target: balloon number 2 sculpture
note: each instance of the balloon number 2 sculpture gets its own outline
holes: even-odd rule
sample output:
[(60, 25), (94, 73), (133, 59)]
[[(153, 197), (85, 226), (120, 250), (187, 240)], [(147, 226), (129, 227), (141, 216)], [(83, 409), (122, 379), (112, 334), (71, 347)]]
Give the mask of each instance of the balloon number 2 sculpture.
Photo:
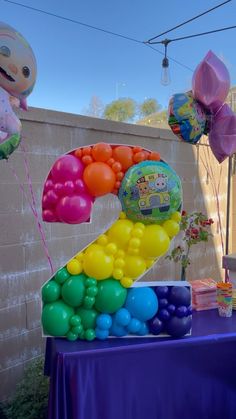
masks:
[(125, 336), (131, 334), (143, 336), (151, 334), (158, 335), (163, 332), (177, 337), (185, 335), (191, 328), (191, 298), (189, 286), (158, 286), (154, 287), (134, 284), (169, 248), (171, 240), (179, 232), (180, 212), (182, 204), (182, 188), (180, 179), (171, 167), (161, 159), (159, 153), (136, 147), (100, 143), (87, 147), (79, 148), (59, 158), (52, 167), (44, 185), (42, 203), (43, 221), (76, 224), (90, 221), (92, 207), (95, 199), (110, 193), (117, 195), (122, 205), (122, 211), (119, 218), (109, 229), (76, 255), (51, 278), (42, 288), (42, 323), (45, 336), (63, 336), (72, 341), (79, 339), (92, 340), (96, 338), (105, 339), (109, 336)]

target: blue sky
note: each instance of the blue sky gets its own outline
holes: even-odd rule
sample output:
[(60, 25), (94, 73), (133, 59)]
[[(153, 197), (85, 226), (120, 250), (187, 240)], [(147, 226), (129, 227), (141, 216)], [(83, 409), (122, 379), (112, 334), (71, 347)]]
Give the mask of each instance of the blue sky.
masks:
[[(38, 66), (38, 76), (35, 88), (27, 100), (30, 106), (57, 110), (79, 114), (88, 106), (92, 96), (99, 96), (105, 105), (116, 98), (117, 92), (119, 97), (130, 97), (141, 103), (147, 97), (155, 97), (165, 108), (171, 95), (191, 88), (191, 72), (170, 60), (171, 85), (165, 87), (160, 84), (161, 64), (163, 56), (140, 44), (117, 38), (39, 13), (0, 0), (1, 14), (1, 21), (10, 24), (25, 36), (35, 53)], [(143, 41), (222, 2), (222, 0), (200, 0), (196, 1), (184, 0), (159, 1), (153, 0), (121, 0), (117, 1), (93, 0), (80, 1), (76, 0), (18, 0), (23, 4), (41, 9), (125, 35)], [(215, 34), (169, 44), (168, 52), (169, 56), (194, 69), (210, 48), (226, 63), (230, 72), (232, 85), (236, 84), (236, 55), (235, 51), (236, 29)], [(236, 2), (234, 1), (185, 26), (168, 34), (169, 38), (202, 32), (236, 24)], [(164, 51), (163, 46), (157, 45), (158, 50)]]

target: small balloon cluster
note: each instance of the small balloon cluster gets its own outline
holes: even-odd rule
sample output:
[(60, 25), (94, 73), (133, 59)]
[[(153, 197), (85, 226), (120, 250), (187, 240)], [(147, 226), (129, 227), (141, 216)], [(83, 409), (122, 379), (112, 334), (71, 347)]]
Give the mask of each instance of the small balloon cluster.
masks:
[(0, 159), (7, 159), (20, 144), (21, 123), (13, 110), (12, 106), (17, 106), (27, 111), (26, 97), (32, 92), (35, 83), (36, 75), (36, 62), (34, 54), (31, 48), (21, 34), (11, 27), (0, 21)]
[(55, 277), (45, 284), (42, 290), (42, 295), (44, 306), (42, 316), (42, 321), (45, 334), (53, 336), (65, 336), (72, 341), (81, 339), (90, 341), (96, 339), (103, 340), (111, 336), (121, 337), (131, 334), (140, 336), (166, 334), (175, 337), (181, 337), (190, 332), (192, 323), (191, 295), (189, 287), (181, 286), (164, 286), (150, 287), (140, 286), (127, 290), (112, 278), (102, 281), (98, 281), (83, 274), (76, 276), (70, 277), (67, 271), (63, 268), (56, 273)]
[(230, 78), (228, 70), (222, 61), (210, 50), (203, 60), (197, 67), (193, 75), (192, 84), (192, 91), (185, 93), (176, 94), (170, 99), (169, 106), (169, 125), (173, 132), (182, 140), (191, 144), (196, 144), (200, 139), (203, 134), (209, 134), (209, 143), (212, 151), (219, 163), (223, 162), (227, 158), (236, 152), (236, 115), (226, 103), (224, 103), (228, 94), (230, 86)]
[[(103, 316), (114, 332), (114, 328), (120, 326), (116, 312), (120, 309), (126, 308), (127, 289), (149, 269), (169, 248), (171, 239), (178, 234), (181, 219), (182, 193), (182, 186), (179, 178), (170, 166), (160, 159), (160, 154), (136, 147), (100, 143), (87, 147), (81, 147), (59, 158), (53, 166), (45, 183), (42, 202), (44, 220), (50, 222), (78, 223), (90, 221), (92, 206), (95, 199), (108, 193), (113, 193), (118, 196), (123, 209), (118, 220), (103, 234), (72, 258), (42, 289), (43, 306), (42, 321), (45, 334), (56, 336), (66, 336), (70, 339), (73, 333), (78, 337), (87, 336), (86, 327), (82, 325), (85, 334), (75, 333), (74, 327), (80, 328), (81, 324), (74, 325), (74, 316), (71, 324), (70, 318), (85, 310), (93, 312), (97, 310), (100, 315), (116, 315), (110, 324), (107, 316)], [(57, 328), (51, 327), (57, 317), (59, 319), (67, 317), (66, 326), (62, 331), (62, 321), (57, 321)], [(133, 329), (136, 320), (141, 321), (140, 317), (132, 316), (129, 328)], [(104, 336), (105, 332), (101, 332), (101, 319), (97, 326), (98, 336)], [(64, 315), (66, 308), (68, 306), (68, 314)]]

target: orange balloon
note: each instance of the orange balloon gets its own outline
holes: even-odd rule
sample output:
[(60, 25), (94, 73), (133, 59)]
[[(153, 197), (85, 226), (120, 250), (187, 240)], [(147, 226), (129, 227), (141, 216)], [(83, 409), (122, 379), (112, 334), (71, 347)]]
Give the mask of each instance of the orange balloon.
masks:
[(99, 143), (95, 145), (92, 150), (92, 155), (93, 157), (96, 161), (105, 162), (112, 157), (112, 149), (110, 145), (105, 143)]
[(132, 150), (130, 147), (126, 146), (117, 146), (119, 147), (115, 147), (113, 151), (113, 156), (115, 160), (121, 163), (123, 170), (126, 170), (133, 165), (133, 155)]
[(109, 193), (113, 191), (115, 185), (116, 179), (115, 175), (113, 171), (106, 163), (100, 162), (93, 162), (85, 168), (83, 175), (83, 179), (90, 193), (94, 196), (101, 196)]
[(86, 147), (84, 148), (83, 148), (82, 152), (83, 156), (88, 155), (90, 155), (92, 150), (91, 151), (91, 147)]
[(78, 158), (80, 158), (82, 155), (82, 151), (79, 147), (74, 153), (74, 155)]
[(161, 157), (159, 153), (157, 152), (151, 152), (148, 157), (150, 161), (151, 160), (156, 161), (160, 161)]
[(144, 161), (146, 156), (145, 153), (146, 152), (141, 151), (136, 153), (135, 153), (133, 158), (135, 163), (138, 163)]
[(82, 158), (82, 162), (86, 165), (91, 164), (93, 161), (92, 157), (89, 155), (84, 155)]

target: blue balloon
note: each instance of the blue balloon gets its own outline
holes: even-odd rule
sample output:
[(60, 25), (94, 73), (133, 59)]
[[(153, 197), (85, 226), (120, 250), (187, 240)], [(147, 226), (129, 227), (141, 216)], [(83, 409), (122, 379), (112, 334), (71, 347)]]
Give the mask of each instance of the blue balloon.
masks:
[(169, 304), (166, 308), (168, 312), (172, 315), (174, 314), (176, 309), (175, 305), (171, 304)]
[(129, 323), (131, 319), (131, 316), (128, 310), (124, 308), (120, 308), (115, 314), (114, 318), (116, 323), (121, 326), (127, 326)]
[(107, 329), (101, 329), (97, 327), (95, 330), (96, 338), (98, 338), (100, 340), (104, 340), (108, 338), (109, 334), (109, 330)]
[(107, 330), (111, 327), (112, 323), (112, 317), (108, 314), (101, 314), (97, 316), (96, 323), (99, 329)]
[(118, 325), (117, 323), (113, 321), (112, 327), (111, 327), (110, 331), (110, 335), (117, 336), (117, 337), (121, 337), (127, 335), (127, 333), (126, 329), (122, 326)]
[(190, 332), (192, 324), (192, 316), (189, 316), (181, 318), (174, 316), (166, 323), (166, 329), (167, 333), (173, 337), (178, 338), (183, 336)]
[(149, 333), (149, 329), (147, 323), (143, 322), (141, 322), (141, 326), (137, 334), (141, 336), (148, 335)]
[(138, 319), (132, 318), (130, 322), (127, 327), (127, 330), (131, 333), (136, 333), (140, 330), (141, 326), (141, 323)]
[(158, 300), (156, 295), (152, 288), (148, 287), (139, 287), (133, 288), (128, 290), (128, 292), (125, 304), (125, 308), (130, 312), (131, 316), (141, 321), (146, 321), (152, 318), (157, 313), (158, 307)]

